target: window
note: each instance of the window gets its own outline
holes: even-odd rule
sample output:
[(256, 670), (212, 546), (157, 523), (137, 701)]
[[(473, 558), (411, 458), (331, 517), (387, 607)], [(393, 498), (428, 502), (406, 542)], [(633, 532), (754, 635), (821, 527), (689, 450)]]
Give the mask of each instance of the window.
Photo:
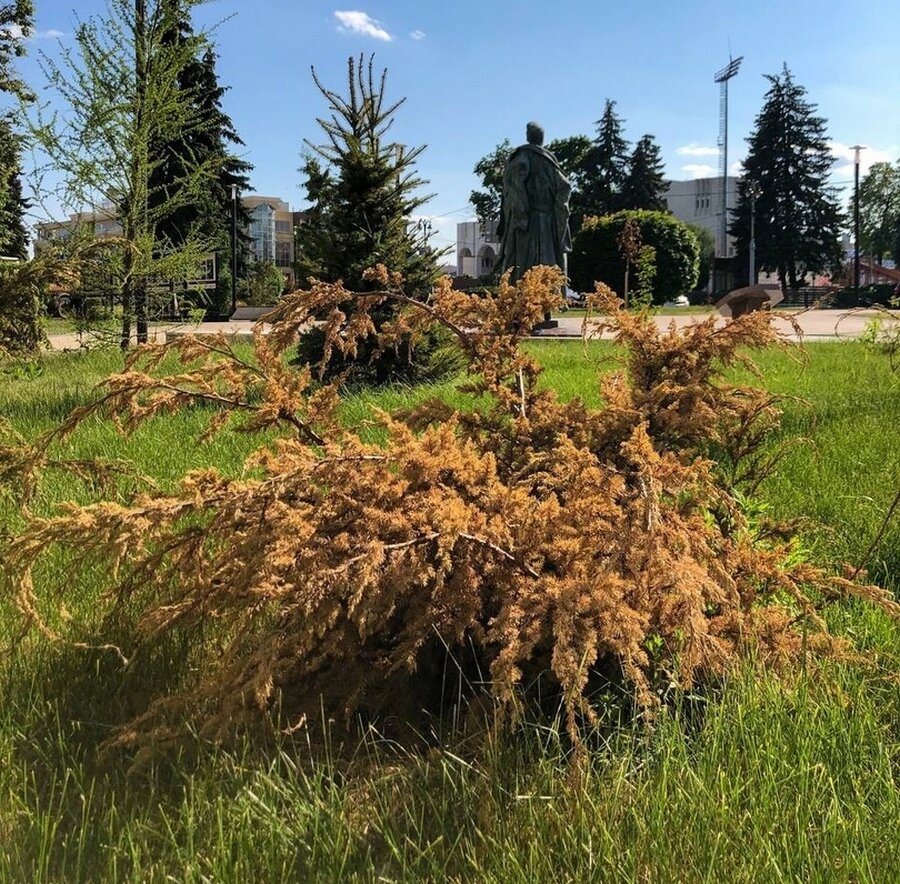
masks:
[(291, 265), (291, 248), (289, 243), (283, 242), (277, 242), (275, 245), (275, 265), (282, 268), (289, 268)]
[(275, 229), (276, 233), (291, 233), (292, 229), (291, 222), (286, 220), (275, 220)]

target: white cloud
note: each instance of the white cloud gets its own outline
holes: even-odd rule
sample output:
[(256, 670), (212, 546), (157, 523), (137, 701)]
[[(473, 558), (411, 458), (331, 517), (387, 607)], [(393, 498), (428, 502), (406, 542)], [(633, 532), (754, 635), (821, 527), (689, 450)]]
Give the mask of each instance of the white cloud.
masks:
[(739, 160), (730, 164), (729, 169), (729, 175), (736, 176), (740, 176), (744, 174), (743, 166), (743, 162)]
[(696, 157), (718, 156), (719, 152), (719, 148), (706, 146), (695, 143), (693, 143), (677, 148), (676, 152), (678, 155)]
[[(828, 144), (836, 165), (831, 171), (837, 176), (852, 177), (854, 173), (854, 152), (853, 147), (840, 142), (833, 141)], [(894, 162), (898, 157), (898, 149), (895, 144), (885, 150), (872, 147), (867, 147), (860, 151), (860, 173), (863, 177), (875, 162)]]
[(365, 36), (384, 41), (390, 41), (394, 38), (388, 31), (383, 28), (379, 22), (371, 18), (368, 14), (361, 11), (335, 11), (334, 16), (339, 21), (338, 30), (343, 33), (350, 33)]
[(31, 41), (29, 40), (50, 39), (61, 38), (66, 36), (65, 32), (56, 29), (38, 30), (33, 29), (26, 32), (17, 24), (11, 24), (2, 29), (4, 33), (13, 39)]
[(425, 32), (417, 29), (411, 32), (410, 36), (412, 39), (417, 41), (422, 39), (426, 36)]
[(689, 164), (681, 167), (682, 171), (694, 178), (703, 178), (714, 177), (716, 174), (716, 169), (712, 166), (705, 164)]

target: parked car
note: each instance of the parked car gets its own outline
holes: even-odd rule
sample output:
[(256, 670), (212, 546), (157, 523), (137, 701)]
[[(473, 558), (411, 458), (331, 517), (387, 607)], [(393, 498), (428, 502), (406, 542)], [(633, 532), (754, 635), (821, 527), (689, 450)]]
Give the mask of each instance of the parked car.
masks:
[(686, 295), (679, 295), (674, 299), (666, 302), (662, 305), (667, 308), (687, 307), (691, 305), (688, 298)]

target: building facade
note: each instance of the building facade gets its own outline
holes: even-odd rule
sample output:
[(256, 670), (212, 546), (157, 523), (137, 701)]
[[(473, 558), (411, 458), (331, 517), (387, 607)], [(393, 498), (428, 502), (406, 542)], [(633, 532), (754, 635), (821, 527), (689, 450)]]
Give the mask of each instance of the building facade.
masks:
[(497, 221), (490, 221), (484, 224), (477, 220), (457, 223), (456, 267), (458, 276), (477, 278), (489, 275), (493, 272), (499, 256), (500, 240), (497, 234)]
[[(294, 261), (295, 257), (294, 227), (304, 222), (305, 213), (292, 211), (288, 203), (279, 198), (251, 194), (240, 198), (251, 219), (247, 233), (250, 239), (251, 257), (257, 261), (266, 260), (275, 264), (284, 275), (291, 286), (295, 283)], [(72, 213), (66, 221), (37, 223), (34, 243), (35, 251), (39, 251), (48, 244), (65, 240), (77, 229), (86, 228), (97, 238), (121, 236), (122, 230), (111, 209)]]
[[(722, 177), (702, 178), (680, 181), (668, 181), (663, 197), (668, 210), (675, 218), (708, 230), (716, 239), (716, 255), (720, 257), (735, 257), (735, 242), (733, 236), (727, 235), (724, 244), (722, 240)], [(729, 176), (726, 180), (727, 208), (731, 209), (736, 206), (738, 176)]]

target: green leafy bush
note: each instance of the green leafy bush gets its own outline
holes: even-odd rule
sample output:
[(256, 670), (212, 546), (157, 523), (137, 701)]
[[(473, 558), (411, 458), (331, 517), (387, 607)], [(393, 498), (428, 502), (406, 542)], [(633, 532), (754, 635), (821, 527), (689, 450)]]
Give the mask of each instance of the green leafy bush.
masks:
[(569, 272), (573, 287), (580, 291), (592, 291), (595, 282), (602, 282), (621, 293), (624, 285), (625, 265), (617, 243), (627, 220), (634, 219), (640, 227), (640, 239), (643, 245), (656, 249), (656, 275), (653, 293), (653, 303), (661, 304), (695, 288), (698, 279), (700, 256), (700, 247), (697, 238), (688, 225), (666, 213), (642, 210), (628, 210), (605, 216), (587, 218), (575, 238), (569, 262)]

